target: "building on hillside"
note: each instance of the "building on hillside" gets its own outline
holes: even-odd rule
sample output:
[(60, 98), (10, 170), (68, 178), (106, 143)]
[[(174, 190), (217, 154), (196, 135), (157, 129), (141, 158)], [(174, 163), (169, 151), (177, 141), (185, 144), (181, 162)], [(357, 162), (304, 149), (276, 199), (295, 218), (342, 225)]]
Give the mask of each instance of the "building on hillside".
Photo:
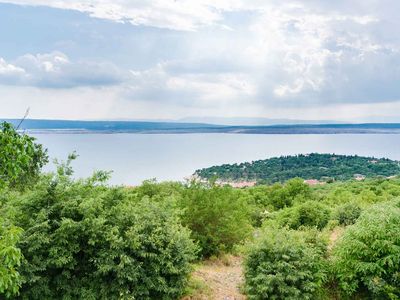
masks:
[(234, 188), (240, 188), (251, 187), (255, 186), (257, 182), (255, 181), (225, 181), (217, 180), (216, 183), (217, 184), (221, 186), (228, 185)]
[(360, 181), (365, 180), (366, 176), (365, 176), (361, 174), (354, 174), (353, 176), (355, 180)]
[(252, 187), (256, 185), (256, 181), (244, 181), (240, 182), (232, 182), (228, 184), (230, 185), (234, 188), (239, 188)]
[(316, 179), (307, 179), (309, 180), (304, 180), (304, 183), (310, 185), (310, 186), (317, 185), (322, 185), (326, 183), (324, 182), (322, 182)]

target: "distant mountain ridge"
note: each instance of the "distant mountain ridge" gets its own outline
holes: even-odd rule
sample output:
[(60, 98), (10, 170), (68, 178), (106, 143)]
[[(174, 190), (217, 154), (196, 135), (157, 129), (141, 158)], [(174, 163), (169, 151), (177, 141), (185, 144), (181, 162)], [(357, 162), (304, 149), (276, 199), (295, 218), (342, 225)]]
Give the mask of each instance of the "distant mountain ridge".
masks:
[(264, 118), (260, 117), (261, 118), (250, 117), (252, 118), (240, 117), (187, 117), (177, 120), (180, 122), (188, 122), (203, 123), (224, 125), (231, 126), (259, 126), (282, 125), (310, 124), (342, 124), (346, 122), (332, 120), (307, 120), (287, 119), (281, 118), (283, 119)]
[[(215, 125), (196, 123), (159, 122), (139, 121), (93, 121), (71, 120), (54, 120), (32, 119), (26, 119), (21, 124), (20, 129), (25, 130), (50, 130), (55, 131), (59, 130), (80, 131), (91, 131), (120, 132), (161, 130), (178, 130), (214, 127), (215, 128), (220, 126)], [(16, 126), (21, 122), (17, 119), (0, 119), (0, 121), (6, 121), (11, 123)]]
[[(20, 127), (21, 130), (26, 130), (30, 132), (43, 133), (47, 132), (60, 133), (216, 133), (247, 134), (356, 134), (389, 134), (400, 133), (400, 123), (376, 123), (354, 124), (290, 124), (249, 126), (251, 125), (219, 125), (203, 123), (162, 122), (138, 121), (90, 121), (68, 120), (53, 120), (25, 119)], [(0, 119), (0, 121), (7, 121), (17, 126), (21, 121), (17, 119)]]

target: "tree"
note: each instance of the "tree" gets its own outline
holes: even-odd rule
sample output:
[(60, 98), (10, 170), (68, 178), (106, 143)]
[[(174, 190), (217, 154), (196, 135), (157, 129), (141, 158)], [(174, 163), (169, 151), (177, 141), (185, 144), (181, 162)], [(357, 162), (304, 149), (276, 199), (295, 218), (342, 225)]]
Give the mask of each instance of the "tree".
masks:
[(18, 133), (14, 127), (10, 124), (5, 122), (0, 125), (0, 188), (6, 185), (22, 188), (37, 180), (42, 167), (48, 162), (47, 150), (43, 149), (42, 145), (35, 143), (35, 139), (26, 134)]

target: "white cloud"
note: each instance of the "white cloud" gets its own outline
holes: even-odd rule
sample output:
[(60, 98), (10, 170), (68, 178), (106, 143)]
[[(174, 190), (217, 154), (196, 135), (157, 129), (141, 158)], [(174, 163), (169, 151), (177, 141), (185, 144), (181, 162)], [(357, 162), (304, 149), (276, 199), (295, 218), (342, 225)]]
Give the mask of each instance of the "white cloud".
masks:
[(231, 73), (199, 74), (186, 73), (174, 74), (168, 73), (167, 65), (161, 64), (154, 68), (143, 71), (131, 71), (132, 78), (123, 85), (123, 91), (122, 96), (133, 101), (145, 101), (161, 103), (165, 105), (177, 104), (188, 107), (213, 107), (223, 104), (236, 103), (244, 98), (254, 97), (256, 89), (251, 80), (246, 74)]
[[(293, 114), (297, 111), (314, 118), (319, 112), (328, 118), (327, 114), (349, 107), (349, 113), (359, 109), (365, 115), (368, 107), (376, 109), (376, 103), (395, 103), (400, 97), (400, 36), (395, 29), (400, 23), (394, 11), (400, 7), (394, 0), (338, 1), (295, 0), (291, 1), (237, 0), (170, 0), (129, 1), (125, 0), (69, 0), (0, 0), (4, 2), (26, 5), (40, 5), (83, 12), (93, 17), (120, 22), (130, 23), (141, 26), (117, 26), (123, 32), (101, 30), (113, 22), (102, 22), (101, 26), (87, 31), (98, 37), (99, 49), (112, 49), (112, 53), (108, 53), (108, 63), (87, 60), (88, 55), (78, 60), (79, 52), (68, 56), (59, 51), (46, 54), (30, 54), (11, 60), (0, 60), (0, 83), (41, 88), (59, 88), (61, 93), (74, 93), (83, 86), (88, 87), (108, 86), (113, 91), (104, 95), (115, 101), (111, 114), (118, 112), (126, 117), (121, 105), (134, 109), (134, 113), (153, 113), (178, 116), (202, 114), (257, 115), (264, 114)], [(118, 35), (118, 44), (109, 44), (113, 34)], [(82, 40), (76, 41), (71, 38), (74, 44), (82, 48)], [(85, 31), (80, 24), (74, 24), (79, 32)], [(133, 67), (145, 59), (145, 66)], [(148, 26), (174, 30), (157, 30)], [(129, 51), (136, 53), (128, 57)]]
[(266, 66), (274, 65), (274, 77), (271, 84), (267, 86), (267, 91), (261, 92), (264, 94), (271, 90), (278, 99), (297, 99), (311, 96), (315, 98), (328, 87), (332, 84), (333, 71), (342, 64), (348, 64), (349, 50), (354, 51), (351, 57), (362, 57), (368, 52), (378, 52), (386, 47), (374, 42), (365, 36), (365, 26), (370, 24), (379, 22), (378, 18), (368, 15), (351, 15), (326, 12), (321, 13), (314, 9), (298, 3), (297, 5), (289, 4), (275, 5), (264, 11), (250, 29), (254, 34), (254, 39), (259, 41), (255, 44), (251, 44), (247, 50), (253, 57), (255, 65), (263, 61)]
[(25, 70), (12, 64), (7, 63), (3, 58), (0, 58), (0, 82), (10, 83), (13, 82), (17, 81), (21, 78), (25, 76), (26, 76)]
[(0, 84), (35, 86), (46, 88), (68, 88), (80, 86), (91, 86), (112, 85), (117, 84), (126, 79), (127, 74), (111, 63), (85, 62), (71, 62), (67, 56), (59, 51), (46, 54), (36, 54), (38, 55), (27, 54), (18, 58), (11, 63), (7, 63), (3, 58), (0, 58)]
[[(41, 6), (45, 6), (62, 9), (75, 10), (86, 13), (93, 17), (111, 20), (118, 22), (129, 22), (135, 25), (142, 25), (181, 30), (195, 30), (202, 26), (218, 24), (225, 28), (230, 27), (220, 23), (223, 19), (223, 13), (235, 11), (257, 11), (262, 12), (278, 6), (283, 6), (289, 8), (294, 8), (302, 7), (301, 2), (293, 1), (284, 3), (274, 0), (270, 1), (252, 0), (251, 2), (243, 0), (200, 0), (196, 1), (190, 0), (150, 0), (146, 1), (136, 0), (88, 0), (84, 1), (80, 0), (1, 0), (0, 2), (24, 5)], [(378, 20), (374, 17), (365, 15), (338, 15), (333, 17), (338, 20), (350, 20), (364, 25)]]
[(136, 25), (143, 25), (181, 30), (194, 30), (200, 26), (217, 23), (220, 19), (220, 14), (218, 10), (230, 8), (234, 5), (234, 1), (225, 0), (216, 2), (208, 0), (202, 1), (180, 0), (156, 0), (152, 1), (128, 0), (118, 0), (110, 1), (98, 0), (76, 1), (70, 0), (66, 1), (60, 0), (6, 0), (1, 2), (24, 5), (47, 6), (55, 8), (75, 10), (87, 13), (93, 17), (106, 19), (121, 22), (129, 22)]

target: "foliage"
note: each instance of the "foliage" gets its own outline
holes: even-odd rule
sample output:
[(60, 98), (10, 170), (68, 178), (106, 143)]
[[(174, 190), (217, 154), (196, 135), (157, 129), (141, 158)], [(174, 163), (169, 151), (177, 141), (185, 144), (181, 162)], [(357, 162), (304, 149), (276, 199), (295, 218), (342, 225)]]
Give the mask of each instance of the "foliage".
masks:
[(250, 300), (263, 299), (314, 299), (321, 288), (326, 275), (325, 271), (324, 253), (327, 246), (313, 236), (311, 239), (306, 233), (292, 230), (272, 228), (262, 233), (262, 235), (256, 243), (250, 247), (245, 263), (245, 290)]
[(240, 192), (226, 186), (224, 187), (215, 186), (209, 187), (199, 184), (194, 183), (184, 189), (181, 202), (181, 206), (184, 210), (183, 219), (183, 224), (187, 226), (191, 229), (193, 239), (198, 242), (201, 249), (200, 253), (203, 257), (207, 257), (220, 254), (226, 251), (231, 251), (234, 245), (243, 241), (250, 235), (251, 231), (249, 208), (246, 203), (239, 198)]
[(378, 204), (362, 213), (357, 222), (352, 226), (348, 227), (335, 249), (333, 257), (333, 262), (339, 284), (344, 293), (350, 296), (357, 294), (364, 298), (371, 297), (375, 299), (400, 299), (400, 203), (398, 200), (393, 202)]
[(3, 294), (6, 298), (10, 298), (17, 295), (21, 284), (21, 277), (17, 269), (21, 265), (22, 255), (20, 249), (16, 245), (20, 238), (21, 234), (21, 229), (14, 226), (10, 226), (5, 224), (4, 220), (0, 219), (0, 298)]
[(41, 169), (48, 161), (47, 151), (39, 144), (34, 143), (35, 139), (25, 134), (19, 134), (11, 124), (5, 122), (0, 125), (0, 188), (8, 184), (9, 185), (15, 187), (23, 188), (37, 179)]
[(400, 174), (400, 167), (398, 162), (387, 159), (379, 159), (371, 157), (350, 156), (329, 154), (321, 154), (313, 153), (308, 155), (285, 156), (237, 164), (227, 164), (219, 166), (215, 166), (199, 170), (194, 173), (200, 177), (209, 179), (215, 176), (220, 179), (225, 180), (256, 180), (259, 182), (268, 184), (278, 182), (283, 182), (291, 178), (300, 177), (304, 179), (315, 179), (328, 181), (337, 180), (347, 180), (352, 179), (355, 174), (361, 174), (367, 177), (388, 176)]
[(357, 203), (353, 202), (349, 202), (339, 206), (336, 210), (335, 215), (335, 219), (337, 219), (340, 225), (349, 225), (354, 224), (356, 220), (357, 220), (361, 213), (361, 208)]
[(287, 226), (292, 229), (298, 229), (302, 227), (315, 227), (318, 229), (323, 229), (327, 224), (330, 219), (330, 209), (326, 205), (319, 203), (315, 201), (307, 201), (307, 202), (299, 204), (291, 208), (286, 209), (281, 211), (276, 214), (275, 221), (281, 226)]
[(301, 201), (311, 198), (311, 191), (309, 186), (303, 182), (303, 180), (299, 178), (295, 178), (287, 181), (285, 185), (277, 184), (272, 185), (269, 195), (269, 201), (271, 205), (272, 205), (274, 209), (280, 209), (292, 206), (296, 200)]
[(150, 201), (148, 197), (138, 198), (131, 190), (123, 188), (110, 188), (95, 180), (104, 176), (96, 176), (83, 181), (73, 181), (66, 176), (55, 176), (49, 175), (43, 177), (34, 188), (12, 198), (8, 204), (8, 213), (17, 225), (25, 230), (19, 244), (25, 259), (20, 268), (23, 279), (20, 298), (25, 299), (176, 299), (184, 290), (191, 269), (190, 262), (194, 257), (195, 247), (189, 236), (189, 231), (180, 225), (179, 213), (169, 201), (156, 202)]
[(268, 218), (271, 212), (291, 206), (296, 203), (300, 203), (314, 198), (313, 192), (309, 186), (303, 182), (303, 180), (299, 178), (295, 178), (290, 180), (289, 180), (284, 184), (277, 183), (270, 186), (261, 185), (242, 190), (242, 199), (248, 203), (251, 213), (252, 224), (256, 226), (260, 226), (265, 218)]
[(150, 180), (146, 180), (139, 186), (134, 189), (136, 196), (140, 198), (144, 197), (148, 197), (154, 201), (163, 201), (166, 199), (176, 199), (180, 198), (183, 190), (183, 185), (177, 182), (165, 182), (159, 183), (154, 179)]

